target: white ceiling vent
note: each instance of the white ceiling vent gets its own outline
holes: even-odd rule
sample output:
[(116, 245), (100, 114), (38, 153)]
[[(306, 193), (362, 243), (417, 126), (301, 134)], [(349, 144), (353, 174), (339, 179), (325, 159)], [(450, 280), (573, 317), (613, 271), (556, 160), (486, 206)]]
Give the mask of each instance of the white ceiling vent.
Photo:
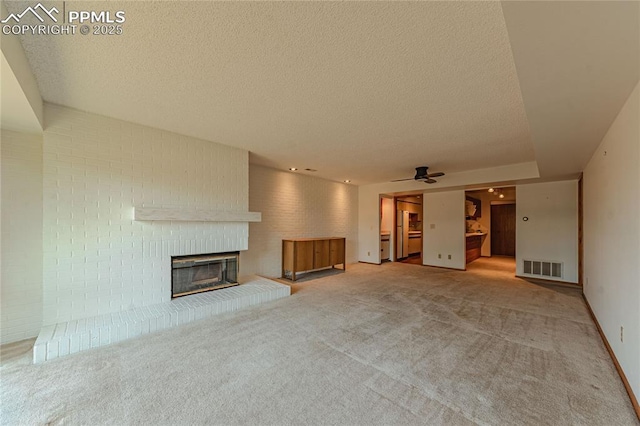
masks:
[(561, 262), (542, 261), (532, 260), (523, 260), (523, 270), (524, 274), (544, 277), (555, 278), (562, 278), (563, 272), (563, 266)]

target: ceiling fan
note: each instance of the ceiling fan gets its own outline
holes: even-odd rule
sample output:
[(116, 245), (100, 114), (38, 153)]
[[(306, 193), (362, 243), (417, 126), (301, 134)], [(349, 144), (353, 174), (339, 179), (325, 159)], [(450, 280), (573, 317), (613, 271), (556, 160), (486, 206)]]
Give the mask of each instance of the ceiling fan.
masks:
[(446, 174), (441, 172), (428, 173), (428, 166), (422, 166), (420, 167), (416, 167), (416, 173), (414, 177), (405, 179), (392, 180), (392, 182), (415, 180), (421, 180), (428, 184), (438, 183), (434, 178), (443, 176)]

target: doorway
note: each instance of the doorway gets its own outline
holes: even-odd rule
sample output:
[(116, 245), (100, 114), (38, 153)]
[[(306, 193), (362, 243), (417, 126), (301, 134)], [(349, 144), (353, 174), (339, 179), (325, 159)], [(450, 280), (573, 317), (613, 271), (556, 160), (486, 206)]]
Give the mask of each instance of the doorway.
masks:
[(422, 218), (423, 212), (421, 195), (414, 195), (397, 197), (395, 205), (396, 209), (395, 244), (395, 260), (406, 263), (422, 264)]
[(491, 205), (491, 254), (494, 256), (504, 256), (515, 257), (516, 245), (516, 204), (498, 204), (496, 205)]
[(465, 195), (466, 233), (466, 263), (467, 267), (476, 262), (481, 262), (476, 268), (481, 267), (490, 271), (493, 267), (497, 271), (510, 267), (515, 275), (516, 235), (516, 187), (492, 187), (479, 190), (466, 191)]

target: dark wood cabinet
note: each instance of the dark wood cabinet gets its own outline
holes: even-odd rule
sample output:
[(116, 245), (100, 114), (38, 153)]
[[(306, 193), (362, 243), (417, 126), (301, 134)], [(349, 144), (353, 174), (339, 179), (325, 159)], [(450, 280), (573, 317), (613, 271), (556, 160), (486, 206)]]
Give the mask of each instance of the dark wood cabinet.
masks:
[(346, 271), (346, 238), (332, 237), (330, 238), (321, 238), (287, 239), (282, 241), (282, 278), (287, 278), (287, 273), (290, 273), (292, 281), (296, 281), (296, 273), (306, 271), (342, 265), (342, 269)]
[(472, 235), (466, 237), (466, 263), (472, 262), (480, 257), (481, 257), (481, 250), (483, 235)]

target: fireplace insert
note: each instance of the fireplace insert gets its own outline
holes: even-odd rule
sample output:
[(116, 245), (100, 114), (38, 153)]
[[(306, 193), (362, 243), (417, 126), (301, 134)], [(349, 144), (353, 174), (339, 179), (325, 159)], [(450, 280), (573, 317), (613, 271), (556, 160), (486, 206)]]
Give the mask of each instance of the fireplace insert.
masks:
[(226, 252), (224, 253), (218, 253), (197, 255), (181, 256), (172, 257), (172, 298), (238, 285), (238, 262), (239, 252)]

